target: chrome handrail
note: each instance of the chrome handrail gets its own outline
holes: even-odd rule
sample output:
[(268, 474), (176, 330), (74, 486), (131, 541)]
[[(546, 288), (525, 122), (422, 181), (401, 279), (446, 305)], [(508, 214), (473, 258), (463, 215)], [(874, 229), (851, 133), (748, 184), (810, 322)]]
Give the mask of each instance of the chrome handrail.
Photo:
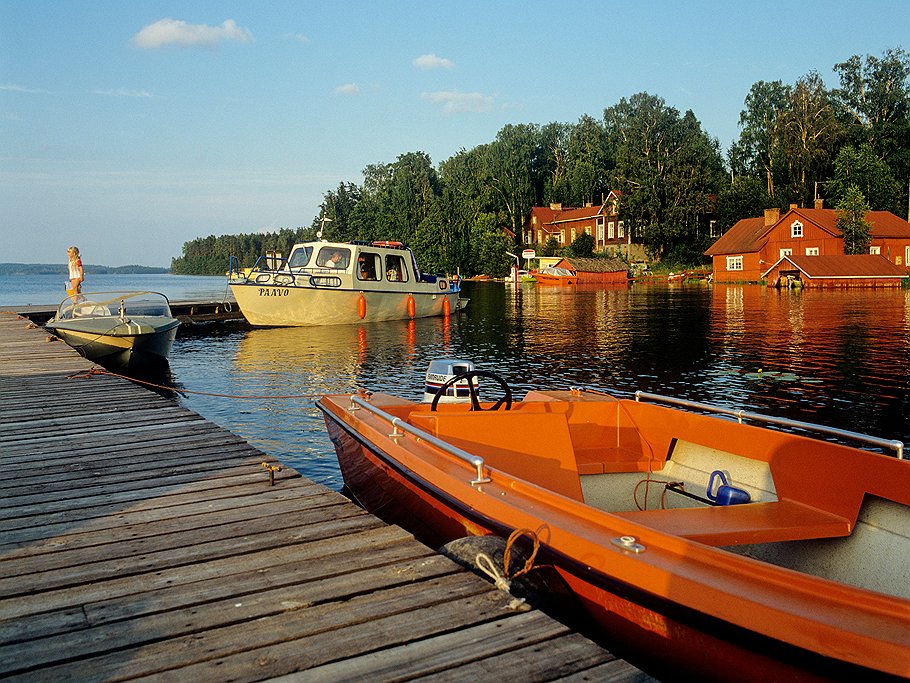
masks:
[[(484, 473), (485, 463), (483, 458), (451, 445), (424, 431), (411, 425), (400, 418), (392, 415), (374, 406), (362, 397), (357, 395), (351, 395), (351, 404), (365, 409), (388, 422), (396, 431), (400, 429), (433, 445), (447, 453), (456, 457), (466, 462), (475, 468), (477, 477), (469, 482), (474, 486), (491, 482), (491, 478)], [(389, 436), (395, 438), (402, 435), (394, 433)], [(353, 407), (349, 410), (357, 410)]]
[(878, 447), (894, 451), (896, 459), (903, 459), (904, 442), (897, 440), (888, 440), (860, 433), (807, 422), (749, 412), (744, 410), (736, 410), (719, 406), (639, 391), (634, 393), (636, 402), (643, 399), (678, 405), (697, 410), (736, 417), (739, 423), (743, 423), (743, 419), (821, 433), (857, 441)]

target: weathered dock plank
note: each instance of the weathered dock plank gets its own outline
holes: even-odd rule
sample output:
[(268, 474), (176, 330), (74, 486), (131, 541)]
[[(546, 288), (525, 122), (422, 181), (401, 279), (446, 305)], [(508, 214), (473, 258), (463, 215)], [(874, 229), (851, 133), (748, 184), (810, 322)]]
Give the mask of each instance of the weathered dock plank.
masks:
[(556, 679), (642, 681), (648, 677), (604, 649), (536, 610), (515, 609), (509, 596), (418, 542), (400, 528), (388, 526), (338, 494), (283, 466), (272, 485), (262, 463), (275, 460), (171, 399), (116, 377), (84, 374), (92, 365), (61, 343), (46, 341), (47, 333), (14, 316), (0, 314), (0, 677), (21, 681), (74, 680), (234, 681), (289, 680), (467, 680), (495, 676), (532, 681)]

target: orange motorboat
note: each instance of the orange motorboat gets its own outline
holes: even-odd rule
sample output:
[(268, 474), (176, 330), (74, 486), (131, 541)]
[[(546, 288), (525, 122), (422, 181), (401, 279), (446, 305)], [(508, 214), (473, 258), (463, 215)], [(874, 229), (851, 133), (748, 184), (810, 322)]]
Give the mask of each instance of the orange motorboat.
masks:
[[(613, 651), (660, 678), (749, 681), (909, 678), (910, 674), (910, 506), (910, 463), (903, 460), (903, 444), (830, 428), (648, 394), (622, 399), (593, 390), (531, 391), (519, 402), (498, 376), (460, 368), (451, 380), (434, 387), (434, 401), (418, 403), (384, 394), (322, 397), (319, 401), (347, 488), (368, 511), (404, 527), (435, 549), (459, 538), (490, 535), (506, 538), (519, 529), (537, 545), (534, 565), (554, 567), (596, 627), (591, 633)], [(503, 384), (498, 401), (479, 401), (476, 376)], [(470, 403), (445, 403), (452, 395), (453, 383), (468, 391)]]
[(578, 276), (576, 272), (565, 268), (551, 267), (547, 267), (531, 272), (539, 285), (576, 285), (578, 282)]

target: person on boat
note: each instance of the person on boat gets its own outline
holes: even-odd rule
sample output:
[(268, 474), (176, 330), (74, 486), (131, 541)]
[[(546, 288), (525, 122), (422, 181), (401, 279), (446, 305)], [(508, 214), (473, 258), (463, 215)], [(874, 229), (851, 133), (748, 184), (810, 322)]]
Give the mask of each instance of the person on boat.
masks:
[(81, 290), (84, 279), (84, 270), (80, 255), (79, 249), (75, 246), (70, 246), (67, 251), (68, 257), (69, 285), (67, 289), (70, 296), (75, 296), (81, 294)]
[(330, 268), (334, 268), (341, 269), (345, 267), (345, 265), (343, 262), (343, 254), (339, 251), (335, 251), (331, 256), (328, 261), (326, 265)]
[(361, 280), (376, 280), (375, 267), (372, 261), (367, 259), (364, 255), (359, 255), (358, 264)]

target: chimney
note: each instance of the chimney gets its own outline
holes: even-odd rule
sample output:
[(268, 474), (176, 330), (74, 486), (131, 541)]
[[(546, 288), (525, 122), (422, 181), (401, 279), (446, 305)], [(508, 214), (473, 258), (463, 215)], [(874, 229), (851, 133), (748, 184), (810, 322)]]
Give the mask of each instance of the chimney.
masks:
[(794, 210), (799, 208), (798, 204), (792, 203), (789, 206), (789, 210)]
[(780, 217), (780, 208), (772, 208), (770, 209), (765, 209), (764, 214), (764, 224), (766, 227), (770, 227), (778, 222)]
[(823, 209), (824, 207), (824, 200), (820, 198), (816, 198), (814, 201), (814, 208), (817, 209)]
[(562, 204), (560, 203), (552, 203), (550, 204), (550, 208), (551, 210), (555, 210), (557, 211), (562, 210)]

